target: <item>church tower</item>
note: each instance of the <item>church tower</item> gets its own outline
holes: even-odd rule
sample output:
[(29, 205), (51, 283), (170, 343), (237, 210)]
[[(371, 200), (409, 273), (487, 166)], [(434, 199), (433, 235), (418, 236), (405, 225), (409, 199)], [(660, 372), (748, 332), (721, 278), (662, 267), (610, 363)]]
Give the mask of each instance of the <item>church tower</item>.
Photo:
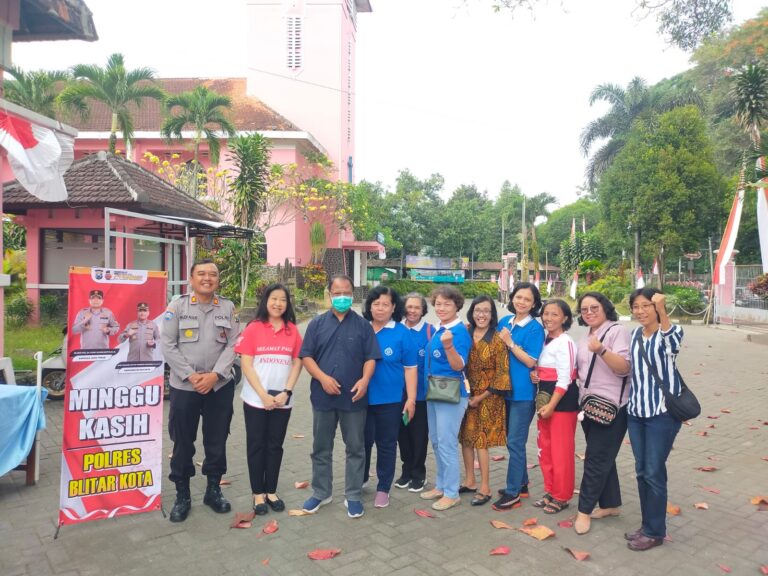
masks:
[(355, 82), (357, 14), (372, 11), (369, 0), (247, 0), (248, 31), (247, 62), (248, 95), (258, 98), (303, 130), (309, 132), (321, 145), (334, 165), (339, 180), (354, 181)]

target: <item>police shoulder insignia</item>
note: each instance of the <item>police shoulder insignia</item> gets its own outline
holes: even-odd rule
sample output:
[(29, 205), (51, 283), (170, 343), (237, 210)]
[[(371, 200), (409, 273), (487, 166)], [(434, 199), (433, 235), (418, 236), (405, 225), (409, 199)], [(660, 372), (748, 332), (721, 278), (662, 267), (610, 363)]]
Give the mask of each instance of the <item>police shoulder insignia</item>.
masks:
[(174, 314), (172, 311), (168, 310), (167, 309), (164, 315), (164, 319), (165, 321), (169, 321), (173, 319), (174, 315)]

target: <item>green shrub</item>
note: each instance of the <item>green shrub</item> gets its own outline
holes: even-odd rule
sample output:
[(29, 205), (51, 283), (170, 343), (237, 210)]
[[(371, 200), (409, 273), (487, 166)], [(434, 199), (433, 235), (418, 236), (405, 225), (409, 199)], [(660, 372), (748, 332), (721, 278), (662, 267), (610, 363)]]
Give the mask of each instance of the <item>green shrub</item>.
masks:
[(697, 313), (702, 311), (705, 307), (705, 303), (702, 296), (701, 292), (695, 288), (681, 286), (665, 285), (665, 294), (667, 295), (668, 309), (671, 310), (674, 306), (678, 306), (683, 309), (683, 312)]
[(427, 282), (419, 282), (404, 278), (387, 282), (385, 284), (396, 291), (401, 297), (411, 292), (416, 292), (427, 297), (436, 286), (436, 284)]
[(471, 299), (481, 295), (487, 295), (494, 299), (498, 298), (499, 288), (497, 284), (493, 282), (469, 282), (458, 286), (460, 290), (466, 298)]
[(623, 299), (629, 295), (633, 288), (631, 284), (616, 276), (607, 276), (596, 281), (589, 285), (584, 285), (580, 284), (577, 291), (577, 298), (587, 292), (599, 292), (603, 294), (615, 304), (621, 303)]
[(47, 320), (56, 319), (62, 316), (65, 309), (59, 297), (50, 293), (49, 295), (41, 296), (39, 300), (39, 308), (42, 318)]
[(15, 326), (20, 326), (27, 323), (34, 309), (33, 302), (24, 295), (18, 295), (9, 300), (5, 306), (5, 312), (6, 318), (10, 325)]

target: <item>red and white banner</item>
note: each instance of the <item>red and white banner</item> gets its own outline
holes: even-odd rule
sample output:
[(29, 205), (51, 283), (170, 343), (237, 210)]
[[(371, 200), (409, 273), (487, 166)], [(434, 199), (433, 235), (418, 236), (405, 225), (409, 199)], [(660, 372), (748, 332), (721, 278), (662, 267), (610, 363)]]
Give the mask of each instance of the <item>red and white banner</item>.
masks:
[[(757, 188), (757, 217), (760, 249), (761, 255), (762, 270), (764, 274), (768, 273), (768, 178), (763, 178), (760, 183), (762, 185)], [(757, 160), (759, 170), (765, 173), (766, 169), (766, 157), (762, 156)]]
[(725, 267), (730, 260), (733, 252), (738, 232), (744, 200), (744, 191), (743, 186), (740, 186), (738, 191), (734, 198), (732, 206), (724, 233), (721, 242), (714, 268), (713, 275), (713, 285), (725, 284)]
[(116, 269), (71, 267), (70, 272), (69, 297), (67, 379), (64, 412), (59, 525), (75, 523), (161, 509), (164, 365), (159, 337), (159, 325), (166, 306), (167, 273)]
[(659, 271), (658, 262), (656, 258), (655, 258), (653, 263), (652, 274), (653, 275), (659, 275)]
[(67, 135), (35, 124), (23, 118), (0, 111), (0, 146), (6, 149), (9, 163), (18, 181), (28, 192), (44, 201), (59, 202), (67, 199), (67, 192), (63, 178), (63, 175), (72, 163), (74, 156), (74, 138)]
[(642, 269), (642, 267), (638, 267), (638, 270), (636, 282), (636, 289), (641, 289), (645, 287), (645, 283), (643, 274)]
[(571, 299), (575, 300), (576, 299), (578, 283), (578, 270), (574, 271), (573, 279), (571, 285), (569, 294), (571, 298)]

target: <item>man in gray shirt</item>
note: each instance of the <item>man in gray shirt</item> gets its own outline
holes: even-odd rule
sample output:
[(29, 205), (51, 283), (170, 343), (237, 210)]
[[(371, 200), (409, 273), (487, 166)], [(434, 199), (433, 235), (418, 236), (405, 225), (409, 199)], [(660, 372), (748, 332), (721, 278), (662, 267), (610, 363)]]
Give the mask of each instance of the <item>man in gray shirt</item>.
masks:
[(127, 358), (127, 362), (139, 362), (152, 361), (154, 358), (154, 350), (156, 349), (160, 334), (158, 327), (153, 321), (149, 319), (149, 307), (147, 303), (141, 302), (137, 304), (137, 320), (129, 323), (124, 331), (119, 335), (118, 339), (120, 342), (129, 341), (129, 346)]
[(116, 334), (119, 330), (119, 325), (110, 309), (103, 307), (104, 297), (102, 290), (94, 289), (89, 292), (89, 306), (80, 310), (77, 314), (72, 329), (73, 334), (80, 334), (80, 349), (109, 349), (109, 337)]
[(213, 260), (204, 260), (194, 263), (189, 273), (191, 292), (171, 302), (165, 312), (162, 329), (163, 355), (171, 370), (170, 381), (171, 388), (168, 432), (174, 443), (169, 479), (175, 483), (177, 495), (170, 516), (171, 522), (183, 522), (191, 509), (190, 478), (196, 474), (193, 459), (200, 416), (203, 420), (203, 443), (205, 454), (202, 470), (207, 479), (204, 503), (220, 514), (231, 511), (230, 503), (223, 497), (220, 488), (220, 481), (227, 468), (226, 455), (226, 442), (232, 417), (235, 382), (231, 377), (231, 370), (235, 357), (234, 347), (240, 331), (233, 302), (216, 294), (219, 284), (219, 271)]

